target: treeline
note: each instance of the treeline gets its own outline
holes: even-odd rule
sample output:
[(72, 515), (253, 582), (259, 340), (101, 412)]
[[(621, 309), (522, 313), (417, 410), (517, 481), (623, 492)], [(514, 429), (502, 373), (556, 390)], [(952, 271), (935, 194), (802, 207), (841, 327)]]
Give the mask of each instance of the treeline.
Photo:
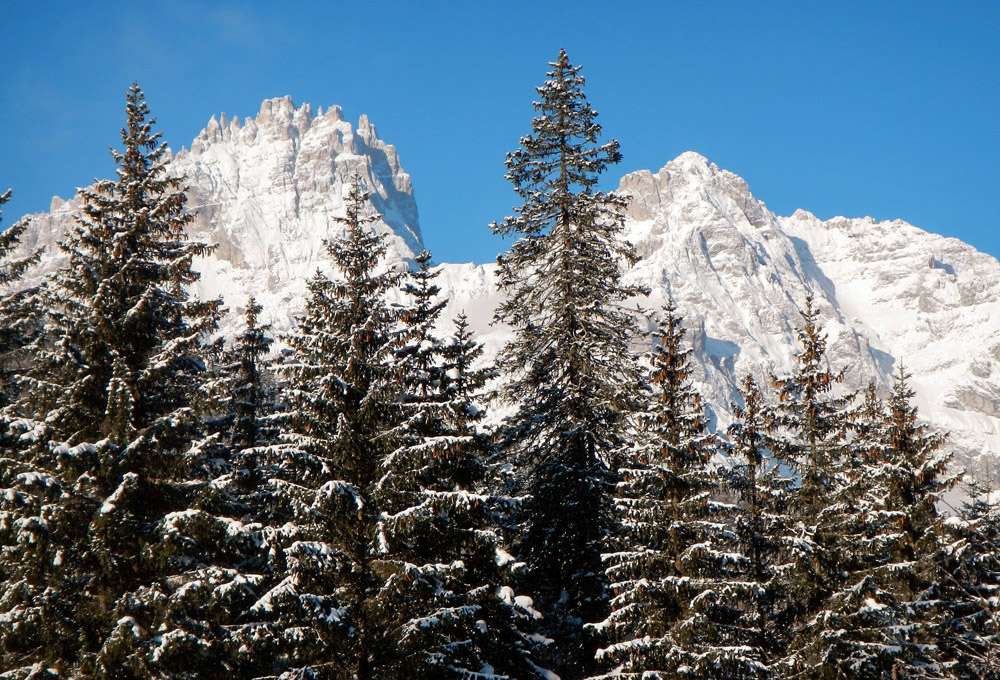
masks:
[[(370, 226), (377, 218), (356, 176), (346, 199), (342, 239), (326, 244), (337, 271), (310, 278), (305, 310), (279, 351), (252, 298), (241, 334), (217, 340), (222, 301), (191, 298), (192, 260), (212, 248), (186, 238), (185, 190), (166, 171), (164, 149), (137, 84), (129, 89), (117, 176), (83, 192), (84, 208), (61, 247), (69, 262), (39, 287), (5, 294), (0, 305), (2, 380), (0, 435), (0, 679), (68, 678), (496, 679), (666, 678), (994, 678), (999, 676), (997, 631), (1000, 527), (994, 490), (969, 484), (969, 501), (955, 513), (943, 513), (942, 494), (953, 486), (941, 440), (920, 428), (903, 367), (886, 402), (871, 388), (858, 397), (835, 388), (843, 375), (829, 368), (818, 308), (804, 299), (796, 370), (763, 386), (746, 376), (728, 433), (712, 433), (692, 376), (682, 319), (673, 304), (651, 315), (656, 332), (627, 303), (643, 291), (624, 284), (621, 273), (638, 258), (621, 235), (626, 198), (595, 190), (598, 174), (621, 159), (616, 141), (599, 144), (600, 126), (583, 93), (583, 79), (562, 51), (539, 92), (532, 131), (507, 158), (508, 177), (524, 203), (492, 229), (517, 240), (497, 261), (504, 300), (495, 317), (514, 329), (513, 338), (490, 366), (462, 315), (441, 335), (443, 299), (427, 252), (403, 275), (383, 265), (387, 244)], [(0, 234), (0, 281), (10, 290), (39, 256), (12, 259), (25, 222)], [(495, 427), (484, 426), (485, 407), (501, 403), (512, 414)]]

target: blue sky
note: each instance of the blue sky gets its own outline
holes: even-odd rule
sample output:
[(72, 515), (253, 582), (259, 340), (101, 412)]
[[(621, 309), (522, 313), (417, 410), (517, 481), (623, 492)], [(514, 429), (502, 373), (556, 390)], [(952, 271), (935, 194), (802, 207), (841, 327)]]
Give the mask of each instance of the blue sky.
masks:
[(505, 245), (486, 226), (509, 213), (517, 199), (504, 179), (503, 157), (531, 127), (533, 93), (561, 46), (584, 71), (587, 93), (607, 136), (619, 139), (625, 160), (609, 171), (601, 188), (612, 189), (627, 171), (659, 168), (685, 150), (693, 150), (746, 178), (754, 194), (780, 215), (802, 207), (824, 218), (836, 215), (901, 218), (930, 231), (957, 237), (1000, 256), (1000, 39), (1000, 3), (862, 2), (490, 2), (257, 2), (69, 3), (41, 0), (5, 6), (0, 35), (0, 189), (14, 188), (3, 225), (111, 172), (107, 146), (118, 142), (126, 89), (133, 79), (141, 84), (164, 137), (175, 149), (188, 144), (213, 114), (255, 115), (263, 98), (290, 94), (297, 104), (340, 105), (351, 121), (366, 112), (384, 140), (395, 145), (414, 185), (425, 242), (439, 261), (490, 261)]

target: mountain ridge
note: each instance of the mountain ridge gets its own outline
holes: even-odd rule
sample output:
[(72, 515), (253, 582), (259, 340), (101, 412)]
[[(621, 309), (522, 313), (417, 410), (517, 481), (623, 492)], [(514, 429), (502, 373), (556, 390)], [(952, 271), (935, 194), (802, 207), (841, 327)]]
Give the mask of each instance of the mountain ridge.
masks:
[[(989, 378), (1000, 373), (1000, 338), (996, 338), (1000, 301), (1000, 262), (960, 241), (931, 234), (899, 220), (837, 217), (823, 221), (804, 210), (778, 217), (753, 195), (745, 180), (694, 152), (685, 152), (659, 169), (626, 173), (617, 190), (631, 196), (625, 233), (643, 259), (625, 275), (653, 291), (641, 304), (654, 310), (672, 296), (685, 320), (697, 359), (696, 378), (718, 427), (724, 426), (738, 377), (749, 371), (762, 382), (793, 369), (799, 306), (812, 294), (823, 315), (832, 366), (847, 366), (847, 388), (860, 389), (871, 381), (885, 391), (900, 360), (913, 372), (920, 410), (933, 425), (950, 432), (962, 466), (996, 465), (1000, 450), (1000, 391)], [(375, 225), (391, 242), (388, 266), (403, 268), (423, 246), (413, 185), (393, 146), (382, 141), (366, 115), (355, 126), (344, 120), (339, 106), (313, 112), (309, 104), (296, 106), (288, 96), (265, 100), (255, 118), (213, 116), (191, 145), (172, 156), (170, 171), (186, 176), (195, 237), (220, 244), (215, 254), (197, 264), (204, 275), (195, 292), (207, 298), (222, 294), (232, 313), (225, 330), (233, 330), (251, 292), (265, 307), (264, 319), (280, 329), (289, 328), (304, 301), (306, 280), (318, 269), (331, 270), (322, 240), (337, 237), (348, 178), (357, 171), (382, 219)], [(440, 264), (442, 291), (450, 296), (445, 319), (465, 310), (490, 355), (505, 342), (510, 330), (492, 324), (492, 311), (502, 298), (495, 285), (495, 265)], [(25, 246), (52, 245), (67, 229), (80, 202), (53, 200), (53, 210), (35, 215)], [(31, 275), (36, 280), (61, 262), (51, 246), (44, 266)]]

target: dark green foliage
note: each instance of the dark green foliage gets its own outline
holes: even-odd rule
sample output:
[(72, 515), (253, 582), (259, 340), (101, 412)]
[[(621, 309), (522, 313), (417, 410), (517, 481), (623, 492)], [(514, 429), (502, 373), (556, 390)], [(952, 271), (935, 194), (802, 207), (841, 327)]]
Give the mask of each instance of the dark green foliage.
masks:
[(346, 202), (345, 237), (326, 245), (336, 264), (339, 278), (334, 280), (319, 272), (310, 280), (306, 311), (287, 341), (294, 351), (283, 370), (287, 377), (285, 425), (280, 444), (259, 449), (260, 465), (272, 468), (270, 483), (275, 499), (268, 539), (272, 546), (272, 571), (278, 580), (254, 607), (262, 642), (254, 647), (258, 657), (270, 659), (270, 672), (287, 673), (289, 677), (376, 678), (377, 663), (387, 652), (390, 644), (376, 597), (385, 576), (378, 571), (378, 528), (381, 514), (375, 499), (379, 463), (396, 447), (387, 435), (399, 421), (398, 382), (390, 363), (395, 343), (394, 326), (398, 313), (387, 304), (386, 293), (397, 284), (399, 274), (378, 270), (387, 248), (382, 238), (368, 226), (378, 216), (365, 213), (369, 204), (356, 175)]
[[(844, 482), (845, 488), (860, 487), (864, 492), (857, 500), (862, 524), (854, 536), (843, 535), (842, 562), (849, 571), (845, 591), (834, 596), (838, 620), (848, 632), (838, 635), (836, 659), (841, 668), (860, 678), (881, 678), (892, 673), (906, 678), (947, 677), (933, 635), (940, 619), (940, 519), (936, 505), (954, 481), (943, 474), (950, 457), (940, 453), (941, 436), (926, 435), (916, 419), (917, 411), (911, 404), (914, 393), (908, 386), (909, 375), (900, 364), (881, 427), (865, 427), (868, 438), (859, 464), (845, 466), (845, 472), (855, 483)], [(870, 390), (866, 403), (872, 401)], [(869, 410), (881, 411), (877, 405)]]
[(843, 371), (833, 373), (826, 364), (826, 337), (819, 324), (820, 311), (813, 305), (813, 298), (809, 295), (805, 300), (805, 309), (800, 311), (803, 323), (797, 334), (803, 350), (796, 354), (798, 369), (793, 375), (782, 379), (773, 379), (779, 402), (776, 414), (776, 423), (789, 435), (781, 452), (782, 457), (795, 463), (800, 473), (800, 489), (797, 495), (800, 511), (814, 513), (825, 505), (835, 487), (836, 469), (844, 452), (850, 424), (848, 407), (853, 400), (853, 395), (834, 397), (832, 391), (835, 385), (843, 382)]
[[(797, 334), (802, 348), (796, 355), (798, 368), (790, 377), (772, 379), (778, 398), (774, 417), (780, 439), (778, 457), (791, 464), (799, 479), (799, 484), (792, 497), (791, 512), (796, 521), (794, 535), (791, 543), (793, 568), (784, 574), (782, 585), (790, 614), (797, 625), (823, 620), (822, 610), (827, 600), (839, 587), (841, 568), (838, 556), (839, 536), (845, 523), (850, 523), (857, 514), (851, 506), (851, 516), (845, 515), (839, 469), (847, 451), (847, 438), (851, 421), (849, 409), (853, 396), (834, 396), (832, 390), (843, 378), (843, 372), (835, 373), (828, 368), (826, 356), (826, 337), (819, 324), (819, 312), (810, 296), (806, 298), (805, 309), (800, 311), (803, 323)], [(795, 631), (787, 663), (795, 669), (823, 667), (826, 653), (813, 647), (817, 639), (814, 633)]]
[(244, 556), (255, 549), (255, 537), (238, 522), (209, 513), (216, 452), (212, 439), (205, 434), (196, 398), (205, 375), (205, 336), (216, 327), (219, 301), (191, 301), (185, 288), (199, 277), (191, 268), (192, 258), (210, 251), (208, 246), (184, 239), (183, 228), (192, 218), (184, 211), (185, 195), (164, 166), (166, 147), (153, 132), (141, 90), (134, 84), (128, 94), (122, 152), (113, 151), (119, 177), (83, 191), (84, 209), (78, 225), (63, 246), (70, 263), (47, 285), (47, 333), (34, 344), (35, 362), (25, 379), (28, 389), (12, 411), (22, 416), (13, 426), (27, 445), (6, 475), (3, 567), (6, 577), (2, 597), (5, 624), (0, 630), (4, 669), (13, 671), (40, 662), (60, 675), (91, 677), (214, 677), (225, 675), (231, 655), (225, 623), (256, 578), (239, 570)]
[(523, 201), (515, 215), (491, 226), (496, 234), (519, 237), (508, 252), (498, 257), (500, 287), (509, 295), (496, 312), (496, 319), (515, 328), (515, 337), (497, 357), (498, 369), (508, 378), (503, 397), (518, 410), (506, 423), (502, 444), (521, 487), (531, 495), (524, 512), (521, 544), (529, 565), (528, 586), (544, 613), (546, 633), (555, 639), (555, 671), (565, 680), (581, 677), (591, 668), (594, 646), (582, 624), (603, 619), (608, 607), (600, 555), (609, 520), (612, 457), (623, 448), (640, 381), (636, 360), (628, 344), (638, 331), (635, 316), (624, 308), (625, 301), (638, 291), (621, 284), (621, 269), (637, 259), (630, 245), (621, 239), (626, 197), (593, 191), (599, 173), (620, 159), (617, 141), (597, 145), (600, 127), (583, 91), (584, 80), (562, 50), (542, 86), (531, 133), (522, 138), (522, 148), (507, 155), (508, 178)]
[(840, 568), (832, 593), (823, 606), (823, 616), (815, 616), (806, 628), (812, 651), (823, 659), (823, 665), (811, 671), (817, 677), (882, 678), (886, 677), (927, 678), (947, 677), (935, 640), (941, 593), (937, 502), (951, 482), (941, 476), (948, 459), (939, 453), (940, 437), (925, 436), (916, 422), (916, 410), (909, 403), (913, 395), (907, 384), (908, 375), (900, 367), (886, 413), (869, 389), (859, 431), (867, 436), (842, 463), (840, 493), (831, 505), (840, 511), (838, 561)]
[[(8, 286), (20, 280), (29, 267), (37, 263), (42, 251), (37, 251), (25, 257), (14, 260), (8, 260), (18, 247), (21, 239), (29, 225), (29, 221), (25, 219), (0, 232), (0, 285)], [(13, 191), (9, 190), (0, 195), (0, 207), (8, 202)]]
[(509, 564), (494, 527), (497, 511), (506, 502), (485, 492), (487, 469), (482, 461), (489, 443), (471, 427), (483, 415), (476, 403), (489, 373), (472, 365), (483, 349), (471, 340), (464, 319), (460, 318), (450, 343), (437, 340), (433, 329), (444, 303), (433, 280), (438, 274), (430, 268), (430, 254), (425, 252), (416, 257), (417, 267), (403, 288), (411, 300), (403, 313), (402, 344), (395, 356), (401, 391), (399, 397), (402, 418), (392, 437), (398, 447), (380, 462), (375, 497), (381, 512), (379, 526), (379, 572), (388, 579), (377, 594), (395, 651), (379, 664), (380, 677), (445, 678), (473, 677), (487, 667), (498, 675), (522, 678), (539, 677), (530, 653), (536, 645), (520, 628), (534, 625), (530, 599), (515, 597), (512, 589), (504, 583)]
[(473, 339), (465, 313), (461, 313), (453, 320), (454, 328), (453, 335), (441, 350), (446, 381), (444, 386), (450, 411), (450, 415), (457, 433), (463, 436), (474, 435), (478, 432), (474, 427), (485, 417), (485, 413), (475, 400), (482, 394), (488, 381), (498, 376), (492, 369), (476, 368), (484, 352), (483, 347)]
[(781, 423), (792, 436), (783, 448), (802, 481), (794, 496), (798, 522), (793, 546), (794, 568), (785, 573), (783, 583), (795, 626), (785, 662), (787, 672), (814, 678), (882, 678), (894, 673), (900, 677), (943, 677), (944, 671), (933, 635), (940, 597), (937, 502), (950, 483), (941, 477), (948, 458), (936, 453), (941, 440), (925, 436), (917, 425), (906, 374), (900, 370), (886, 414), (873, 389), (869, 388), (863, 406), (853, 414), (847, 409), (850, 397), (835, 398), (828, 395), (839, 378), (824, 367), (825, 340), (818, 327), (818, 314), (808, 298), (800, 337), (803, 346), (798, 373), (775, 384), (779, 388)]
[[(27, 359), (24, 349), (37, 336), (39, 329), (39, 310), (35, 302), (35, 291), (31, 290), (14, 292), (10, 289), (20, 280), (29, 267), (37, 263), (41, 255), (41, 249), (19, 259), (11, 259), (29, 225), (28, 220), (23, 220), (0, 232), (0, 408), (4, 407), (17, 397), (17, 376), (26, 365)], [(0, 206), (9, 201), (12, 191), (0, 194)]]
[(706, 431), (707, 421), (700, 396), (691, 384), (690, 350), (683, 347), (685, 331), (672, 303), (665, 307), (650, 358), (650, 379), (656, 396), (641, 421), (642, 437), (621, 468), (616, 497), (616, 527), (612, 552), (603, 555), (613, 596), (611, 616), (594, 628), (602, 633), (606, 646), (598, 652), (602, 669), (628, 677), (667, 676), (689, 666), (704, 674), (714, 661), (712, 630), (727, 604), (728, 593), (714, 588), (732, 566), (722, 550), (721, 516), (727, 509), (711, 499), (717, 485), (708, 472), (708, 461), (714, 451), (714, 439)]
[(276, 443), (279, 435), (277, 421), (282, 413), (278, 390), (268, 357), (274, 340), (269, 336), (270, 326), (258, 323), (262, 308), (251, 295), (247, 304), (244, 330), (234, 338), (231, 347), (220, 353), (214, 384), (207, 384), (204, 390), (215, 397), (214, 407), (218, 414), (212, 429), (219, 432), (230, 463), (224, 475), (214, 485), (225, 490), (229, 503), (228, 514), (254, 521), (262, 520), (270, 503), (266, 482), (269, 476), (257, 449)]
[[(268, 421), (277, 410), (276, 391), (268, 369), (266, 360), (274, 340), (269, 336), (270, 326), (260, 324), (258, 320), (262, 308), (251, 295), (247, 303), (245, 328), (243, 332), (235, 338), (227, 368), (231, 376), (228, 387), (229, 405), (233, 418), (231, 429), (231, 446), (237, 450), (251, 448), (274, 439), (274, 429)], [(258, 486), (259, 480), (254, 479), (251, 486)]]
[(729, 574), (725, 589), (733, 603), (734, 616), (718, 629), (720, 638), (738, 646), (720, 666), (736, 677), (771, 677), (775, 674), (774, 664), (782, 658), (790, 620), (783, 592), (781, 575), (790, 567), (789, 545), (794, 543), (792, 518), (789, 514), (789, 500), (794, 490), (794, 481), (774, 456), (782, 443), (775, 438), (774, 414), (771, 407), (765, 404), (756, 381), (747, 374), (740, 387), (743, 405), (732, 404), (735, 419), (729, 429), (733, 467), (725, 478), (726, 485), (736, 496), (731, 519), (734, 531), (730, 545), (734, 558), (733, 572)]
[(946, 559), (940, 574), (946, 611), (937, 641), (948, 662), (949, 671), (957, 678), (964, 680), (1000, 678), (1000, 565), (1000, 506), (997, 502), (997, 492), (990, 479), (967, 483), (968, 499), (962, 507), (960, 514), (947, 521)]

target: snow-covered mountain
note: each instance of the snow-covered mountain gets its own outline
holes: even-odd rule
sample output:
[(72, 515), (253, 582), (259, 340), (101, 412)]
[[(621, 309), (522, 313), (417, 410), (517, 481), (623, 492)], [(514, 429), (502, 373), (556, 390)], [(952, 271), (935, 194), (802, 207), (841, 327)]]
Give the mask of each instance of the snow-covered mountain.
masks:
[(1000, 370), (1000, 262), (958, 240), (931, 234), (901, 221), (876, 222), (870, 218), (820, 220), (802, 209), (788, 217), (777, 217), (752, 195), (743, 179), (687, 152), (656, 173), (641, 171), (625, 176), (619, 189), (631, 194), (629, 236), (644, 258), (631, 275), (653, 289), (659, 300), (670, 287), (691, 328), (702, 365), (706, 395), (712, 404), (724, 404), (734, 378), (749, 370), (764, 378), (769, 370), (780, 374), (793, 370), (791, 352), (796, 346), (797, 307), (811, 291), (822, 310), (832, 367), (847, 367), (846, 384), (854, 390), (872, 381), (886, 389), (900, 362), (911, 372), (921, 414), (950, 435), (964, 466), (975, 467), (984, 448), (995, 466), (1000, 447), (1000, 392), (995, 383)]
[[(182, 148), (170, 161), (171, 172), (186, 179), (190, 208), (197, 214), (191, 230), (195, 237), (219, 245), (213, 257), (199, 263), (203, 278), (198, 292), (205, 296), (224, 295), (230, 308), (240, 313), (251, 292), (267, 308), (278, 326), (290, 326), (293, 312), (300, 309), (307, 279), (318, 269), (332, 265), (322, 241), (342, 235), (344, 228), (333, 219), (344, 215), (344, 198), (352, 175), (357, 171), (370, 194), (373, 207), (382, 217), (375, 227), (391, 239), (390, 256), (400, 265), (422, 249), (417, 210), (409, 175), (402, 170), (395, 148), (379, 139), (374, 125), (362, 114), (356, 128), (343, 118), (339, 106), (313, 112), (309, 103), (296, 108), (289, 96), (265, 100), (255, 118), (213, 116), (188, 149)], [(54, 243), (62, 238), (83, 203), (76, 197), (67, 201), (54, 197), (50, 212), (32, 216), (32, 229), (25, 246), (48, 245), (47, 265), (32, 273), (36, 278), (62, 262)]]
[[(804, 210), (786, 218), (772, 214), (739, 177), (688, 151), (657, 172), (637, 171), (622, 178), (619, 190), (631, 196), (627, 233), (644, 259), (627, 274), (653, 291), (643, 305), (653, 310), (671, 294), (682, 312), (698, 357), (700, 386), (722, 427), (740, 375), (751, 371), (765, 384), (768, 375), (793, 371), (798, 308), (811, 292), (823, 314), (832, 367), (847, 367), (847, 387), (857, 389), (872, 381), (885, 390), (900, 360), (912, 374), (922, 416), (950, 434), (962, 466), (996, 465), (1000, 450), (1000, 296), (1000, 262), (959, 241), (934, 235), (900, 221), (875, 222), (869, 218), (820, 220)], [(377, 227), (391, 237), (393, 266), (400, 266), (423, 247), (410, 179), (402, 169), (394, 148), (379, 139), (365, 116), (354, 129), (335, 107), (313, 114), (309, 105), (296, 108), (288, 97), (265, 101), (255, 119), (212, 118), (204, 131), (172, 160), (172, 171), (186, 176), (197, 236), (220, 245), (214, 256), (201, 263), (200, 295), (222, 295), (237, 315), (252, 292), (265, 306), (265, 317), (280, 329), (302, 308), (306, 279), (318, 268), (330, 267), (321, 239), (337, 237), (348, 175), (357, 170), (383, 218)], [(465, 311), (490, 353), (504, 343), (509, 330), (489, 324), (498, 300), (493, 265), (443, 264), (440, 284), (451, 297), (447, 314)], [(79, 207), (78, 200), (53, 200), (52, 212), (33, 216), (33, 243), (51, 243), (61, 237)], [(36, 276), (58, 265), (58, 257), (51, 257)]]

